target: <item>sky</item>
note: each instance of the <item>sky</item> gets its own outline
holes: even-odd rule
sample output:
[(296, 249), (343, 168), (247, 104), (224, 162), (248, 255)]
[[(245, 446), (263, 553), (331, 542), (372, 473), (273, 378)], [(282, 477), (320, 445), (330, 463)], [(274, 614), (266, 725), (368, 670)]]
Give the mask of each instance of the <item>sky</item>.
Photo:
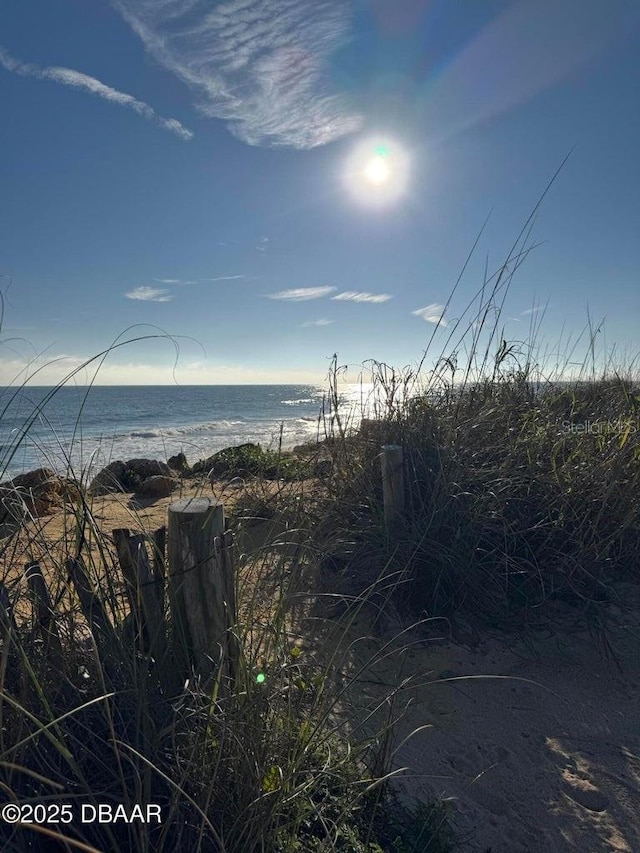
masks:
[(0, 332), (0, 383), (54, 384), (76, 369), (75, 381), (103, 384), (206, 384), (322, 382), (334, 353), (356, 373), (370, 358), (399, 368), (463, 349), (474, 329), (482, 281), (497, 272), (560, 165), (560, 170), (536, 212), (524, 256), (507, 268), (512, 275), (501, 315), (499, 334), (520, 346), (535, 340), (540, 358), (582, 361), (587, 323), (596, 331), (600, 355), (629, 363), (637, 356), (640, 307), (640, 169), (640, 64), (637, 60), (640, 4), (633, 0), (268, 0), (5, 0), (0, 7), (0, 285), (4, 307)]

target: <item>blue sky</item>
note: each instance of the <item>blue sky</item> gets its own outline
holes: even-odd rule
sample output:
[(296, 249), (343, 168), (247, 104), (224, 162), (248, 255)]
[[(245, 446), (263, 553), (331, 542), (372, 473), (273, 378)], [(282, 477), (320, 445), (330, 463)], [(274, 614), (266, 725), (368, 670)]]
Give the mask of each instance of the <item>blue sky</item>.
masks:
[[(474, 312), (463, 314), (487, 270), (496, 270), (550, 179), (569, 151), (573, 151), (538, 212), (531, 241), (539, 243), (514, 276), (502, 317), (508, 340), (526, 340), (535, 321), (539, 342), (552, 348), (579, 335), (588, 318), (607, 321), (600, 339), (627, 360), (636, 355), (639, 312), (640, 66), (637, 61), (640, 6), (635, 0), (468, 0), (459, 4), (435, 0), (228, 0), (4, 0), (0, 8), (0, 102), (3, 126), (0, 147), (0, 261), (5, 307), (0, 343), (0, 384), (7, 384), (42, 366), (34, 382), (49, 385), (121, 336), (169, 334), (114, 350), (100, 370), (98, 384), (302, 382), (322, 380), (333, 353), (352, 366), (371, 358), (397, 366), (416, 363), (432, 337), (431, 352), (454, 346)], [(477, 250), (454, 294), (448, 297), (487, 215), (491, 214)]]

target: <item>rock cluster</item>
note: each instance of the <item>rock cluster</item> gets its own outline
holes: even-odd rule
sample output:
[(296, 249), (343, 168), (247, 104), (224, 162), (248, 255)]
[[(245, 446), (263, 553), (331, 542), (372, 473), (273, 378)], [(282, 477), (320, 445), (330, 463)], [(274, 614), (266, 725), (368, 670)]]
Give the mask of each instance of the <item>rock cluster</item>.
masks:
[(81, 488), (75, 481), (58, 475), (48, 468), (40, 468), (18, 476), (0, 486), (0, 499), (2, 508), (0, 512), (0, 524), (6, 514), (13, 517), (30, 515), (38, 517), (51, 514), (67, 501), (78, 501), (81, 496)]
[(98, 496), (120, 492), (135, 492), (149, 496), (158, 497), (170, 494), (176, 484), (173, 478), (171, 468), (165, 463), (156, 460), (144, 459), (134, 459), (126, 461), (118, 460), (111, 463), (101, 470), (93, 479), (89, 487), (89, 495)]

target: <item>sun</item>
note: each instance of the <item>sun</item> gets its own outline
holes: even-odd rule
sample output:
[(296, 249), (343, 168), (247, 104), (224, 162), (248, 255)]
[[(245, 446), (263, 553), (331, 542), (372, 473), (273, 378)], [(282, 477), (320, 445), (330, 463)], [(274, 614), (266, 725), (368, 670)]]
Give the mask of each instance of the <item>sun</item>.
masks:
[(344, 181), (349, 194), (359, 202), (369, 206), (381, 206), (397, 201), (406, 191), (408, 180), (408, 156), (398, 141), (367, 139), (356, 146), (347, 160), (344, 173)]
[(363, 171), (364, 178), (374, 185), (378, 185), (383, 184), (391, 178), (391, 170), (386, 160), (381, 155), (376, 155), (368, 161)]

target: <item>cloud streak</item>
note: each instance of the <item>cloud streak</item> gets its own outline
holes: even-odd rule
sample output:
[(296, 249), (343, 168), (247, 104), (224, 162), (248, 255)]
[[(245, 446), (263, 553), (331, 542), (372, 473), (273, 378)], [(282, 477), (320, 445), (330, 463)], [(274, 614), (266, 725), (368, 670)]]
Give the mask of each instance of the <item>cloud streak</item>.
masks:
[(342, 0), (238, 0), (204, 4), (198, 0), (111, 0), (114, 5), (142, 41), (147, 51), (156, 61), (183, 81), (195, 93), (196, 105), (204, 115), (225, 121), (232, 134), (250, 145), (282, 146), (307, 149), (328, 143), (359, 129), (364, 121), (345, 95), (330, 84), (327, 68), (330, 57), (349, 40), (351, 7)]
[(245, 279), (247, 276), (240, 274), (232, 275), (220, 276), (209, 278), (200, 279), (199, 281), (209, 282), (228, 281)]
[(372, 294), (364, 292), (345, 291), (332, 297), (333, 300), (350, 301), (361, 303), (383, 303), (393, 298), (390, 294)]
[(143, 301), (166, 302), (173, 300), (173, 296), (168, 294), (168, 291), (161, 289), (142, 286), (134, 289), (124, 294), (126, 298)]
[(301, 327), (322, 327), (327, 326), (333, 323), (333, 320), (323, 319), (319, 319), (314, 321), (308, 321), (303, 323)]
[(229, 281), (245, 279), (246, 275), (238, 274), (236, 275), (230, 275), (207, 278), (203, 278), (192, 280), (187, 280), (171, 278), (154, 278), (153, 281), (160, 284), (180, 286), (198, 284), (205, 282), (210, 282)]
[(413, 315), (420, 317), (427, 322), (445, 327), (448, 326), (448, 321), (443, 316), (444, 306), (439, 304), (430, 304), (422, 308), (416, 310), (412, 312)]
[(130, 95), (115, 89), (88, 75), (69, 68), (53, 66), (41, 67), (31, 63), (25, 63), (11, 56), (5, 49), (0, 46), (0, 64), (5, 70), (22, 76), (31, 77), (41, 80), (50, 80), (75, 89), (82, 91), (133, 111), (186, 141), (192, 140), (194, 133), (173, 118), (167, 119), (159, 116), (152, 107)]
[(268, 294), (268, 298), (278, 300), (303, 301), (321, 298), (328, 295), (337, 289), (332, 286), (321, 286), (313, 288), (301, 288), (285, 290), (272, 294)]

